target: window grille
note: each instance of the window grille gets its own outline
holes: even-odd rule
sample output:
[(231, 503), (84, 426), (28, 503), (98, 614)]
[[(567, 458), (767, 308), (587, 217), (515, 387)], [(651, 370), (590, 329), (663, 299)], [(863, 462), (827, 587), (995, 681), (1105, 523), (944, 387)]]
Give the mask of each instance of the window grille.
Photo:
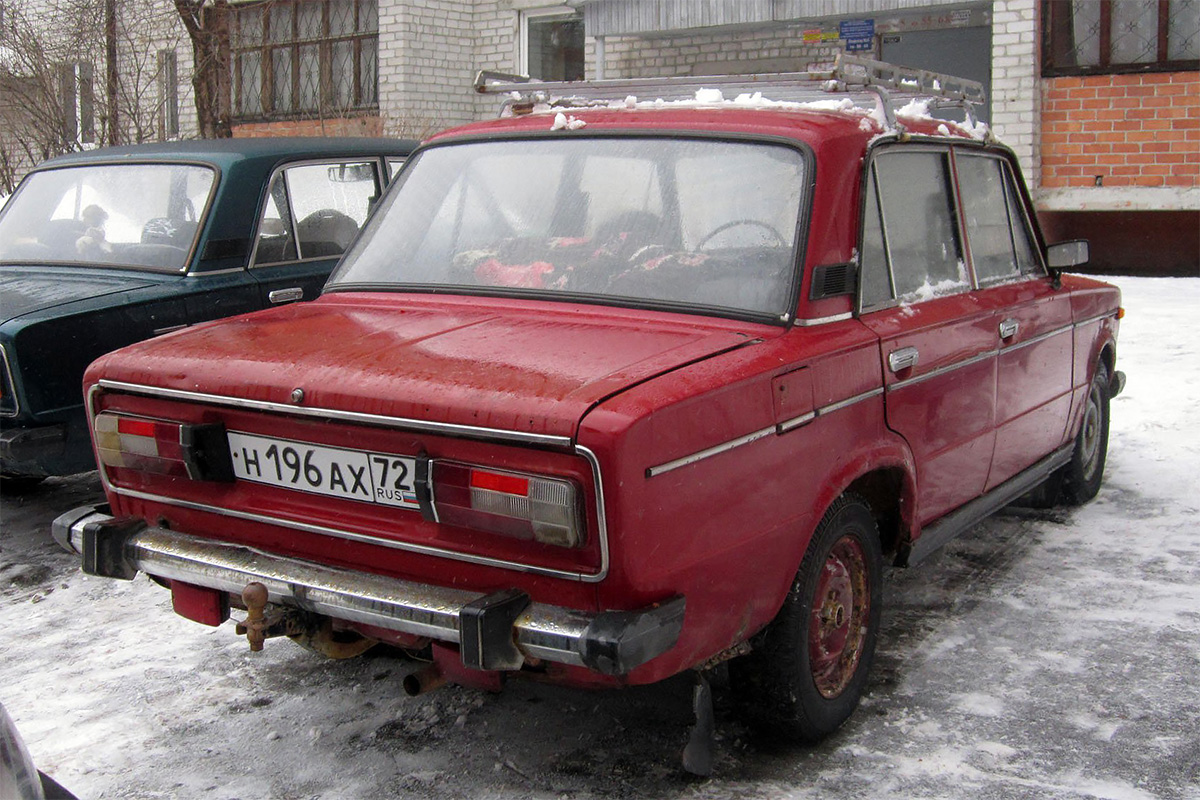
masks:
[(1200, 68), (1200, 0), (1047, 0), (1043, 4), (1043, 76), (1194, 70)]
[(377, 0), (273, 0), (235, 8), (230, 40), (233, 55), (234, 113), (241, 120), (336, 116), (378, 107), (378, 19)]

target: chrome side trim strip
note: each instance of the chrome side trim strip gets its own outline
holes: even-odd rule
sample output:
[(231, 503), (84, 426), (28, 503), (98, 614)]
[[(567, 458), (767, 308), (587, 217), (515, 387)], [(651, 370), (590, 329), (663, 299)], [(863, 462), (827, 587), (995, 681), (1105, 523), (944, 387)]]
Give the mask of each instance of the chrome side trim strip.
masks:
[(1076, 328), (1100, 321), (1109, 317), (1115, 317), (1117, 313), (1116, 311), (1111, 311), (1074, 322), (1072, 326)]
[(955, 363), (938, 368), (924, 374), (896, 382), (887, 387), (887, 391), (893, 391), (923, 382), (978, 363), (994, 358), (999, 354), (1000, 350), (989, 350)]
[(780, 423), (776, 426), (777, 433), (781, 434), (800, 427), (815, 419), (818, 414), (814, 411), (799, 416)]
[(818, 417), (842, 409), (884, 393), (884, 387), (877, 387), (877, 388), (828, 405), (820, 408), (815, 412)]
[(1019, 350), (1026, 347), (1031, 346), (1059, 335), (1072, 332), (1075, 326), (1071, 324), (1039, 335), (1012, 345), (1001, 348), (1001, 354)]
[(817, 326), (852, 319), (854, 314), (851, 311), (839, 314), (817, 318), (797, 319), (794, 324), (801, 327)]
[(646, 470), (646, 474), (648, 478), (657, 476), (753, 442), (776, 433), (777, 424), (714, 446)]
[(882, 395), (884, 391), (882, 386), (831, 404), (760, 430), (657, 466), (651, 467), (645, 471), (648, 479), (700, 461), (767, 437), (773, 434), (782, 434), (800, 427), (823, 415), (839, 410), (876, 396)]
[(209, 271), (205, 270), (193, 270), (187, 273), (186, 278), (196, 278), (230, 274), (246, 273), (246, 266)]
[(142, 385), (102, 379), (97, 386), (107, 390), (178, 400), (292, 415), (378, 426), (391, 427), (427, 433), (441, 434), (458, 437), (530, 444), (568, 449), (573, 445), (571, 437), (448, 423), (440, 423), (408, 418), (293, 405)]
[[(587, 583), (598, 583), (606, 578), (610, 564), (610, 560), (602, 475), (598, 458), (592, 450), (580, 445), (572, 449), (586, 460), (592, 468), (597, 506), (597, 533), (601, 559), (598, 571), (594, 573), (579, 572), (543, 567), (413, 543), (397, 541), (321, 525), (285, 519), (209, 505), (116, 486), (112, 484), (103, 468), (98, 471), (104, 489), (122, 496), (264, 524), (378, 546), (485, 566), (493, 567)], [(102, 381), (92, 387), (86, 398), (90, 429), (95, 416), (95, 398), (101, 389), (125, 386), (117, 382)], [(192, 393), (189, 399), (201, 398), (206, 396)]]

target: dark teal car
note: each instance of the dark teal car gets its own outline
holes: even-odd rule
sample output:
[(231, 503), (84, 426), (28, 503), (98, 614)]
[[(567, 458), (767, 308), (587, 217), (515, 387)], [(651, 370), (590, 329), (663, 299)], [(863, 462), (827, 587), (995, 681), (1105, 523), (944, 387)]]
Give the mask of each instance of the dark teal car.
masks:
[(27, 176), (0, 211), (0, 483), (8, 492), (33, 485), (48, 476), (71, 474), (95, 468), (84, 415), (81, 382), (85, 367), (95, 358), (119, 347), (204, 321), (315, 297), (342, 253), (358, 233), (374, 203), (416, 142), (392, 139), (275, 138), (189, 141), (104, 149), (52, 158)]

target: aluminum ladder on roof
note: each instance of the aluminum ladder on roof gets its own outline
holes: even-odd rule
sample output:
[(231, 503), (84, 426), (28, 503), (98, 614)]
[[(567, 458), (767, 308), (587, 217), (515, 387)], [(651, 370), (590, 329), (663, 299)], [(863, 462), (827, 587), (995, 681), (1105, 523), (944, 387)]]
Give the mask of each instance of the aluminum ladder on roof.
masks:
[(691, 99), (698, 88), (734, 90), (740, 93), (761, 92), (774, 100), (803, 102), (827, 98), (829, 94), (843, 94), (857, 100), (867, 98), (877, 101), (889, 129), (903, 131), (895, 116), (895, 106), (902, 100), (929, 98), (939, 102), (933, 106), (938, 109), (957, 108), (964, 110), (971, 125), (975, 126), (974, 106), (985, 102), (986, 96), (982, 83), (959, 77), (839, 53), (832, 69), (803, 72), (592, 80), (588, 81), (543, 81), (495, 71), (479, 71), (474, 82), (476, 93), (509, 95), (500, 113), (530, 113), (536, 105), (563, 108), (604, 107), (632, 96), (652, 97), (668, 100)]

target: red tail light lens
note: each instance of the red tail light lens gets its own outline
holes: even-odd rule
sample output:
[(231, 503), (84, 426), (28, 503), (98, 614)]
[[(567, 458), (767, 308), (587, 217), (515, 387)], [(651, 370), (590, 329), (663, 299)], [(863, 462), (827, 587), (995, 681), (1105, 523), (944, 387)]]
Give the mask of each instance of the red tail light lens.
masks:
[(94, 426), (97, 455), (102, 465), (158, 474), (208, 480), (232, 480), (232, 470), (222, 427), (218, 425), (194, 425), (102, 412), (95, 417)]
[(485, 469), (452, 462), (434, 461), (431, 466), (433, 505), (438, 522), (492, 532), (563, 547), (580, 547), (584, 541), (583, 518), (580, 512), (580, 491), (572, 480)]

